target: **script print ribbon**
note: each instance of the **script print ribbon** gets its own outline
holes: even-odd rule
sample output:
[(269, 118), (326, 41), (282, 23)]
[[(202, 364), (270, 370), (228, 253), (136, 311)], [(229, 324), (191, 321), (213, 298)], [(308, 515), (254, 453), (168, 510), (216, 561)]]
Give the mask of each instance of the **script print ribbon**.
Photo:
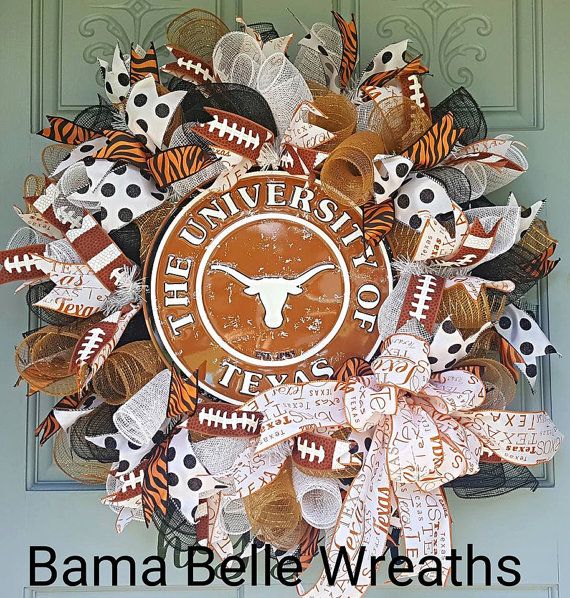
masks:
[(374, 374), (350, 378), (344, 382), (329, 380), (277, 387), (260, 394), (240, 409), (264, 414), (257, 445), (235, 463), (233, 472), (240, 480), (237, 494), (244, 496), (261, 488), (274, 479), (285, 459), (274, 459), (281, 446), (303, 432), (331, 432), (340, 428), (351, 428), (354, 434), (371, 433), (371, 443), (359, 471), (346, 494), (328, 550), (329, 567), (332, 571), (341, 548), (345, 549), (353, 572), (361, 562), (360, 574), (355, 584), (342, 558), (335, 584), (331, 586), (323, 572), (313, 588), (299, 593), (306, 598), (360, 596), (375, 582), (376, 572), (369, 559), (384, 553), (391, 516), (397, 512), (407, 554), (414, 566), (414, 575), (427, 568), (426, 576), (435, 575), (431, 558), (436, 557), (442, 562), (442, 578), (447, 579), (450, 563), (444, 559), (451, 551), (451, 519), (442, 485), (456, 478), (476, 473), (484, 450), (500, 460), (523, 465), (534, 465), (551, 459), (561, 445), (562, 435), (545, 412), (517, 413), (485, 409), (485, 383), (469, 368), (432, 373), (428, 359), (429, 343), (410, 334), (397, 333), (385, 340), (381, 355), (370, 365)]

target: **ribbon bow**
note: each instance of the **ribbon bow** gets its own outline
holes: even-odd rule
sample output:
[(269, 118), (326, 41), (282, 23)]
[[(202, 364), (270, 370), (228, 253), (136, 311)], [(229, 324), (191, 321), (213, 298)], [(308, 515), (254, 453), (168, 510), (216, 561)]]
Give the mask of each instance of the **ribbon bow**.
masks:
[(442, 485), (456, 478), (476, 473), (485, 454), (491, 454), (493, 459), (524, 465), (535, 465), (551, 459), (560, 445), (563, 436), (545, 412), (509, 412), (485, 408), (486, 387), (480, 376), (481, 368), (467, 367), (433, 374), (429, 362), (429, 342), (410, 334), (399, 332), (386, 339), (382, 353), (371, 365), (372, 374), (350, 378), (345, 382), (331, 380), (279, 386), (261, 394), (243, 406), (241, 410), (262, 412), (263, 416), (259, 440), (252, 454), (263, 464), (253, 468), (245, 457), (235, 464), (238, 490), (242, 495), (253, 492), (276, 478), (275, 464), (262, 456), (299, 434), (314, 431), (327, 432), (349, 427), (356, 433), (368, 432), (370, 443), (362, 465), (345, 496), (330, 543), (328, 557), (333, 567), (341, 547), (345, 548), (352, 568), (361, 560), (363, 564), (357, 585), (352, 584), (346, 562), (341, 562), (335, 586), (329, 586), (324, 572), (312, 589), (300, 594), (307, 597), (361, 596), (376, 579), (375, 566), (369, 566), (371, 557), (382, 555), (385, 549), (392, 514), (397, 511), (407, 553), (414, 566), (414, 575), (433, 562), (428, 557), (441, 559), (442, 579), (446, 579), (451, 563), (443, 558), (451, 551), (451, 521)]

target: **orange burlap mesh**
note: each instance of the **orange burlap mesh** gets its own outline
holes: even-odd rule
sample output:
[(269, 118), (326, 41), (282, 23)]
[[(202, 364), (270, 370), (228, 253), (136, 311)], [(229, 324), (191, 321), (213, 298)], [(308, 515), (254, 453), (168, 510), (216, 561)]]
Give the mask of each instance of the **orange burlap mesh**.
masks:
[(496, 291), (492, 291), (487, 293), (487, 299), (491, 316), (490, 317), (491, 321), (497, 321), (504, 311), (508, 303), (506, 295), (500, 292)]
[(334, 93), (318, 83), (310, 82), (308, 85), (314, 98), (313, 103), (326, 117), (322, 117), (309, 113), (309, 122), (335, 134), (335, 138), (332, 140), (319, 146), (319, 149), (325, 152), (331, 151), (356, 131), (357, 116), (356, 107), (346, 96)]
[(46, 326), (28, 336), (16, 347), (15, 358), (16, 366), (21, 378), (29, 384), (31, 393), (40, 391), (51, 396), (60, 397), (76, 393), (79, 389), (82, 380), (78, 380), (75, 374), (69, 372), (69, 368), (71, 356), (76, 343), (89, 327), (102, 318), (101, 313), (85, 320), (75, 321), (71, 324), (62, 327)]
[(306, 531), (308, 525), (302, 518), (300, 506), (296, 498), (292, 480), (292, 465), (289, 458), (284, 465), (279, 473), (271, 483), (243, 499), (247, 516), (252, 528), (252, 534), (280, 550), (290, 550), (296, 548)]
[(374, 180), (374, 171), (373, 158), (380, 153), (385, 153), (385, 147), (381, 136), (375, 133), (367, 131), (361, 131), (353, 134), (336, 147), (325, 161), (321, 173), (321, 184), (323, 189), (333, 199), (344, 205), (357, 206), (363, 205), (371, 198)]
[(551, 237), (548, 231), (546, 223), (543, 220), (536, 218), (519, 242), (519, 245), (523, 247), (537, 256), (541, 254), (555, 243), (556, 243), (555, 239)]
[(411, 260), (415, 254), (420, 240), (420, 235), (412, 228), (397, 220), (395, 220), (391, 229), (384, 238), (389, 244), (393, 259), (407, 259)]
[[(489, 328), (481, 333), (476, 340), (467, 358), (479, 359), (488, 357), (492, 352), (496, 352), (497, 348), (495, 345), (495, 337), (496, 335), (494, 329)], [(476, 332), (476, 330), (471, 330), (462, 332), (467, 336), (470, 336)]]
[(92, 382), (94, 392), (106, 402), (113, 405), (123, 404), (164, 368), (163, 364), (151, 341), (145, 341), (130, 342), (114, 350), (109, 356), (101, 368), (95, 375)]
[(198, 57), (205, 59), (211, 64), (213, 49), (219, 39), (230, 30), (215, 14), (201, 9), (194, 8), (177, 17), (168, 25), (166, 33), (167, 43)]
[(43, 149), (41, 156), (42, 164), (47, 175), (51, 177), (51, 174), (63, 160), (67, 158), (72, 150), (73, 146), (63, 144), (59, 144), (50, 144)]
[(85, 460), (74, 454), (70, 449), (69, 438), (64, 430), (61, 430), (55, 435), (52, 454), (54, 462), (67, 476), (83, 484), (96, 485), (104, 484), (112, 467), (112, 463), (101, 463), (97, 461)]
[(426, 113), (413, 101), (408, 98), (400, 96), (394, 96), (380, 101), (374, 108), (370, 114), (368, 122), (368, 130), (377, 132), (384, 140), (386, 152), (400, 154), (424, 134), (432, 124)]
[(25, 178), (23, 188), (23, 198), (31, 197), (35, 197), (39, 196), (44, 193), (46, 186), (45, 177), (40, 175), (36, 175), (30, 174)]
[(140, 257), (143, 263), (146, 259), (154, 238), (157, 232), (160, 228), (165, 219), (173, 208), (173, 204), (169, 202), (165, 202), (155, 209), (145, 213), (135, 219), (134, 222), (140, 232)]
[(455, 326), (465, 334), (465, 329), (480, 329), (483, 325), (491, 320), (491, 311), (488, 299), (487, 292), (482, 288), (476, 300), (473, 299), (463, 285), (454, 285), (453, 287), (444, 290), (438, 312), (437, 321), (440, 322), (450, 316)]
[(516, 393), (516, 384), (514, 380), (506, 367), (494, 359), (475, 357), (470, 357), (460, 361), (456, 366), (482, 366), (480, 377), (485, 384), (486, 388), (486, 396), (484, 401), (478, 408), (478, 410), (493, 409), (503, 409), (513, 401)]

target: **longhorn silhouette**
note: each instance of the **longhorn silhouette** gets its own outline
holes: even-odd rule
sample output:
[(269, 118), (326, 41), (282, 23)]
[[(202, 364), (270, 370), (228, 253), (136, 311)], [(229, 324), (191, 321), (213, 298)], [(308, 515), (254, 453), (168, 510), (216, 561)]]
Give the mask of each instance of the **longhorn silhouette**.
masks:
[(265, 311), (264, 322), (271, 329), (279, 328), (283, 323), (283, 309), (289, 295), (299, 295), (303, 290), (301, 286), (321, 272), (336, 268), (333, 264), (328, 263), (315, 266), (294, 278), (271, 276), (256, 278), (248, 277), (234, 268), (221, 264), (212, 265), (211, 269), (223, 272), (229, 275), (245, 286), (244, 293), (251, 296), (258, 295)]

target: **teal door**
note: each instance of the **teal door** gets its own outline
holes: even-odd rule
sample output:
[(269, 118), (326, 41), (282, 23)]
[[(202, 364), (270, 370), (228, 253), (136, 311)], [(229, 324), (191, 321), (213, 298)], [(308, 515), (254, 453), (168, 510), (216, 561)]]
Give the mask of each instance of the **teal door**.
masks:
[[(570, 356), (570, 323), (566, 313), (570, 280), (570, 241), (567, 190), (570, 174), (568, 104), (570, 86), (568, 73), (570, 6), (565, 0), (331, 0), (302, 1), (202, 0), (195, 3), (222, 16), (229, 25), (238, 13), (248, 20), (272, 20), (281, 35), (294, 30), (298, 38), (303, 34), (287, 10), (287, 6), (306, 23), (330, 19), (330, 8), (358, 15), (363, 63), (385, 44), (409, 37), (435, 75), (428, 85), (433, 104), (457, 86), (465, 85), (481, 103), (493, 133), (508, 132), (526, 144), (530, 170), (511, 187), (520, 202), (527, 205), (547, 196), (546, 214), (553, 235), (561, 241), (558, 254), (563, 261), (530, 302), (538, 303), (543, 326), (550, 329), (551, 340), (563, 355)], [(151, 39), (161, 44), (165, 23), (191, 6), (181, 0), (2, 0), (1, 31), (4, 49), (0, 55), (2, 90), (0, 162), (2, 198), (0, 238), (6, 240), (19, 223), (10, 206), (21, 202), (21, 185), (27, 173), (39, 173), (42, 142), (31, 134), (42, 126), (44, 114), (73, 115), (93, 99), (96, 88), (96, 56), (110, 55), (117, 36), (125, 47), (132, 39), (146, 46)], [(24, 387), (12, 388), (16, 377), (11, 355), (28, 318), (22, 301), (3, 289), (0, 309), (2, 354), (0, 382), (2, 393), (2, 492), (0, 560), (1, 597), (57, 598), (80, 592), (76, 588), (29, 588), (28, 555), (29, 545), (49, 545), (56, 549), (59, 563), (68, 555), (132, 554), (139, 562), (156, 551), (156, 534), (140, 525), (130, 525), (122, 535), (114, 534), (112, 513), (98, 502), (102, 492), (81, 487), (58, 472), (48, 448), (39, 450), (32, 431), (51, 406), (47, 397), (26, 399)], [(463, 501), (451, 496), (454, 544), (464, 554), (468, 542), (494, 562), (502, 555), (513, 554), (521, 560), (522, 581), (518, 587), (507, 589), (482, 587), (482, 568), (478, 569), (475, 589), (447, 589), (447, 596), (550, 598), (570, 595), (570, 528), (566, 512), (570, 499), (570, 450), (567, 443), (553, 463), (535, 472), (542, 486), (533, 494), (525, 491), (486, 501)], [(543, 368), (537, 393), (521, 392), (521, 407), (531, 410), (547, 408), (562, 431), (570, 432), (570, 408), (567, 401), (570, 377), (568, 361), (555, 358)], [(183, 571), (171, 567), (168, 588), (143, 591), (146, 598), (187, 596)], [(238, 590), (216, 585), (198, 595), (266, 596), (268, 589), (243, 587)], [(139, 596), (141, 590), (101, 587), (79, 593), (85, 598)], [(371, 591), (369, 595), (424, 594), (425, 590), (383, 588)], [(274, 596), (293, 596), (293, 590), (271, 587)]]

